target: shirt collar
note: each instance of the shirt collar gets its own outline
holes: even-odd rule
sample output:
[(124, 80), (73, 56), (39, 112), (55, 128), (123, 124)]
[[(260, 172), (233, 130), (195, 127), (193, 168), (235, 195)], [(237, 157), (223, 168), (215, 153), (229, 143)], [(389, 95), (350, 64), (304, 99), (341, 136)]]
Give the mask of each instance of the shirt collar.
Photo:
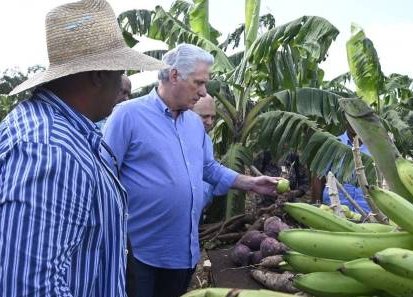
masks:
[[(155, 97), (155, 103), (158, 109), (167, 116), (172, 118), (172, 112), (159, 95), (155, 87), (150, 93), (150, 94), (154, 99)], [(180, 111), (179, 116), (177, 118), (183, 117), (184, 116), (184, 112)]]
[(47, 89), (43, 88), (37, 88), (34, 92), (33, 97), (46, 102), (52, 106), (56, 110), (66, 118), (70, 124), (74, 126), (79, 132), (85, 136), (94, 149), (98, 150), (101, 142), (102, 134), (97, 126), (89, 119), (71, 107), (51, 91)]

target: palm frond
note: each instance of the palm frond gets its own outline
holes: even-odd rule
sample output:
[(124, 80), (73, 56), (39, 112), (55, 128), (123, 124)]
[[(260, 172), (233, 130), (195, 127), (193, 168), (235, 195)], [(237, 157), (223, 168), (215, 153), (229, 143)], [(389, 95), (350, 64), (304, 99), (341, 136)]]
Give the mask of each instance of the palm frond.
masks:
[(228, 149), (227, 153), (223, 156), (221, 160), (223, 164), (227, 167), (232, 169), (238, 172), (244, 172), (245, 165), (246, 166), (248, 166), (252, 164), (252, 152), (246, 147), (241, 144), (237, 143), (233, 143)]
[(212, 54), (215, 58), (215, 63), (212, 70), (215, 72), (222, 72), (224, 73), (233, 69), (233, 66), (221, 49), (209, 40), (201, 37), (192, 31), (187, 25), (173, 17), (170, 13), (164, 11), (162, 7), (158, 6), (155, 9), (155, 13), (149, 33), (149, 37), (166, 42), (170, 48), (172, 48), (179, 44), (184, 42), (194, 44), (204, 49)]
[(383, 82), (383, 76), (377, 53), (371, 40), (366, 37), (363, 30), (359, 27), (353, 24), (351, 29), (352, 31), (352, 36), (347, 42), (346, 46), (347, 50), (347, 56), (350, 72), (357, 88), (357, 95), (359, 96), (369, 104), (379, 104), (378, 94)]
[[(329, 171), (333, 172), (333, 173), (339, 181), (356, 184), (355, 168), (352, 149), (351, 147), (341, 142), (338, 138), (331, 134), (323, 131), (318, 130), (313, 133), (304, 147), (302, 157), (303, 161), (308, 164), (310, 171), (320, 177), (322, 176), (326, 176)], [(366, 176), (369, 184), (374, 184), (376, 181), (376, 173), (373, 160), (370, 156), (362, 153), (362, 160), (365, 167)]]
[(268, 31), (255, 40), (249, 51), (246, 53), (246, 57), (233, 73), (230, 79), (236, 84), (241, 85), (245, 84), (249, 85), (257, 79), (251, 74), (255, 72), (257, 67), (264, 66), (271, 60), (282, 45), (288, 45), (293, 48), (297, 49), (302, 59), (306, 59), (314, 63), (318, 63), (324, 60), (328, 49), (332, 41), (335, 39), (339, 32), (333, 25), (323, 18), (312, 16), (303, 16), (303, 17)]

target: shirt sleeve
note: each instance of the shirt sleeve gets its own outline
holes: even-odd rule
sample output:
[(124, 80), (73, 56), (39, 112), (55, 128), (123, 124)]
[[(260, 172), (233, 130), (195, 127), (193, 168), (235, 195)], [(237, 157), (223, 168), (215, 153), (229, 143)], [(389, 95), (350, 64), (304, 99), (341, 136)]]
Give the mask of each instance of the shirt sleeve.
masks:
[(233, 184), (235, 180), (238, 175), (238, 173), (233, 170), (226, 167), (217, 162), (214, 158), (213, 150), (213, 146), (211, 138), (205, 132), (204, 144), (203, 148), (204, 152), (204, 168), (203, 179), (207, 182), (213, 186), (213, 195), (218, 196), (223, 195), (227, 193)]
[(82, 168), (78, 161), (67, 152), (58, 147), (42, 144), (25, 142), (16, 144), (8, 151), (7, 155), (0, 163), (0, 292), (2, 296), (72, 296), (66, 281), (67, 270), (79, 244), (82, 240), (85, 228), (88, 222), (94, 187), (89, 176)]

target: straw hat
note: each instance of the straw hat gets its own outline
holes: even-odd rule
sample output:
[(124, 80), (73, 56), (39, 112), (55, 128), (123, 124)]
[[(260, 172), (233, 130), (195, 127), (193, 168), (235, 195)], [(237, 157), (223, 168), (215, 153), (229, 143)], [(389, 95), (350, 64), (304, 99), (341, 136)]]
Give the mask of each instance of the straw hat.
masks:
[(9, 95), (18, 93), (64, 76), (87, 71), (110, 70), (156, 70), (164, 68), (165, 64), (156, 59), (140, 53), (128, 47), (124, 40), (115, 15), (110, 5), (105, 0), (83, 0), (78, 2), (66, 4), (58, 7), (49, 12), (46, 18), (46, 31), (49, 66), (44, 72), (38, 73), (15, 88)]

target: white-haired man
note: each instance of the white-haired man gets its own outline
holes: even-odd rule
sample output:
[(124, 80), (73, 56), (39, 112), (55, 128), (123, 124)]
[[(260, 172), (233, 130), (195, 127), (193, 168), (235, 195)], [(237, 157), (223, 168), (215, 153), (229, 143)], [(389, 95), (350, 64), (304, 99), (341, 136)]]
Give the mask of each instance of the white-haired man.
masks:
[(163, 61), (170, 67), (158, 73), (159, 86), (146, 96), (121, 103), (115, 108), (106, 125), (104, 138), (112, 149), (119, 163), (121, 180), (129, 195), (129, 212), (128, 229), (137, 263), (138, 287), (138, 294), (132, 297), (180, 297), (186, 290), (200, 255), (198, 239), (198, 225), (203, 205), (203, 193), (202, 180), (208, 181), (224, 195), (231, 187), (248, 191), (250, 190), (264, 194), (273, 194), (278, 178), (265, 176), (255, 177), (241, 175), (219, 164), (205, 149), (206, 132), (199, 116), (190, 110), (201, 97), (206, 96), (206, 84), (209, 79), (209, 72), (214, 60), (212, 55), (196, 46), (188, 44), (182, 44), (165, 54)]
[(126, 69), (159, 69), (164, 66), (161, 62), (136, 52), (126, 46), (112, 8), (104, 0), (85, 0), (60, 6), (48, 13), (46, 20), (47, 47), (50, 65), (44, 72), (37, 74), (14, 89), (12, 95), (34, 87), (32, 98), (19, 104), (4, 120), (0, 125), (0, 244), (0, 296), (8, 297), (27, 296), (35, 297), (68, 296), (79, 297), (102, 296), (125, 296), (126, 238), (127, 196), (117, 177), (112, 172), (101, 156), (101, 150), (109, 147), (101, 144), (101, 134), (93, 123), (102, 119), (111, 113), (121, 86), (121, 76)]

